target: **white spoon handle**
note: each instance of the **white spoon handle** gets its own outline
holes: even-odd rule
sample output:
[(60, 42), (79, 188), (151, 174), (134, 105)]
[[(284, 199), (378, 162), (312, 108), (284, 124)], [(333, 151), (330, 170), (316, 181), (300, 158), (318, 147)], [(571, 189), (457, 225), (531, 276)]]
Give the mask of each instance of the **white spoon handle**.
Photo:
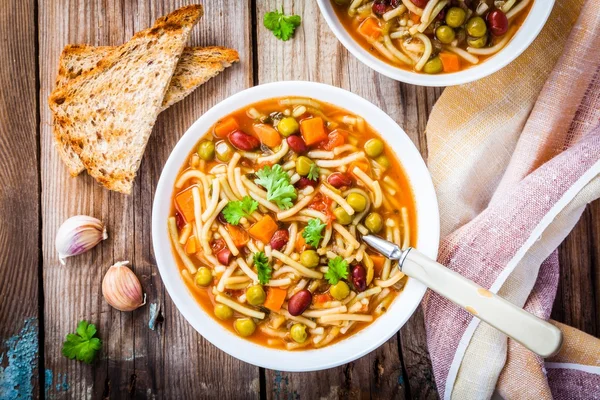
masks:
[(434, 291), (460, 306), (473, 315), (499, 330), (540, 356), (548, 357), (558, 352), (562, 342), (562, 335), (560, 330), (551, 324), (531, 314), (500, 297), (481, 287), (472, 281), (436, 262), (414, 249), (410, 249), (400, 267), (405, 274), (420, 281)]

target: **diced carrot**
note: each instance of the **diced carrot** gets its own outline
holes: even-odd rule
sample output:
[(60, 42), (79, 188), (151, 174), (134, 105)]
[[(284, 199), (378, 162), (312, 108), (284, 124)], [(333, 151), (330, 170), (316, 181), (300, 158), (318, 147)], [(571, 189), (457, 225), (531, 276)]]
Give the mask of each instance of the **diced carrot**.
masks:
[(439, 52), (439, 57), (442, 63), (444, 72), (455, 72), (460, 70), (460, 60), (458, 55), (451, 53)]
[(323, 294), (317, 294), (313, 295), (313, 300), (315, 304), (321, 304), (333, 300), (333, 298), (329, 293), (325, 293)]
[(220, 121), (215, 125), (214, 132), (216, 136), (220, 138), (224, 138), (232, 132), (239, 128), (239, 125), (234, 117), (228, 117)]
[(314, 118), (306, 119), (302, 120), (300, 125), (302, 137), (307, 145), (311, 145), (322, 141), (327, 139), (327, 134), (325, 130), (323, 121), (321, 117), (312, 117)]
[(272, 311), (276, 312), (280, 310), (283, 303), (287, 295), (287, 290), (275, 287), (269, 287), (265, 301), (263, 304), (263, 306)]
[(417, 14), (411, 12), (409, 15), (409, 17), (413, 23), (417, 24), (421, 22), (421, 16), (420, 16)]
[(365, 37), (373, 39), (378, 39), (381, 35), (381, 29), (378, 22), (375, 18), (366, 18), (361, 24), (358, 28), (358, 32)]
[(346, 136), (342, 130), (336, 129), (328, 134), (328, 138), (322, 142), (318, 147), (328, 151), (332, 150), (337, 147), (341, 146), (345, 144)]
[(185, 250), (187, 254), (193, 254), (197, 252), (197, 241), (194, 235), (193, 235), (188, 238), (188, 239), (185, 246)]
[(265, 215), (264, 217), (250, 227), (248, 233), (254, 238), (261, 241), (266, 244), (270, 241), (273, 235), (278, 228), (277, 223), (269, 215)]
[(178, 194), (175, 199), (176, 204), (177, 208), (180, 213), (184, 218), (186, 222), (190, 223), (195, 220), (194, 213), (194, 205), (192, 191), (193, 190), (188, 189)]
[(296, 239), (295, 246), (295, 250), (300, 253), (300, 252), (304, 251), (307, 247), (309, 247), (305, 240), (303, 236), (302, 237), (303, 230), (302, 230), (298, 232)]
[(242, 229), (236, 226), (229, 224), (227, 224), (226, 228), (232, 239), (234, 243), (237, 248), (241, 248), (247, 244), (249, 240), (248, 233)]
[(261, 142), (267, 146), (272, 148), (276, 147), (280, 145), (282, 140), (280, 135), (272, 126), (265, 124), (254, 124), (253, 127), (254, 132), (258, 137)]
[(355, 179), (358, 179), (354, 174), (352, 171), (354, 170), (354, 167), (357, 167), (367, 174), (370, 174), (370, 165), (368, 161), (363, 158), (355, 161), (349, 164), (347, 172), (351, 174)]
[(384, 256), (378, 255), (369, 255), (374, 265), (374, 269), (377, 274), (380, 275), (384, 265), (385, 261), (386, 260)]

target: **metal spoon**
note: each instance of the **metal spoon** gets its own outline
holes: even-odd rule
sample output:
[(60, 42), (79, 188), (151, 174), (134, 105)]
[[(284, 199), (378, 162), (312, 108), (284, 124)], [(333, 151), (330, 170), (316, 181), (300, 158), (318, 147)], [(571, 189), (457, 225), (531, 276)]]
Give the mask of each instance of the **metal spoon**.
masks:
[(371, 247), (389, 259), (398, 261), (398, 268), (406, 275), (419, 281), (434, 291), (460, 306), (473, 315), (504, 333), (541, 357), (549, 357), (557, 353), (562, 343), (562, 334), (560, 330), (551, 324), (531, 314), (500, 297), (459, 274), (449, 269), (410, 247), (404, 250), (395, 244), (373, 235), (366, 235), (361, 238)]

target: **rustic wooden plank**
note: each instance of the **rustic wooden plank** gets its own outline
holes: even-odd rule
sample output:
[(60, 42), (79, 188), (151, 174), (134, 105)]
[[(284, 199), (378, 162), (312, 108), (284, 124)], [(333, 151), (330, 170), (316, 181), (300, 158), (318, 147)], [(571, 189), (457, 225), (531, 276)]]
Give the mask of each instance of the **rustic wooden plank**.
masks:
[(37, 131), (39, 124), (37, 118), (37, 95), (35, 1), (27, 1), (5, 3), (0, 12), (0, 51), (3, 56), (0, 60), (0, 120), (0, 180), (2, 186), (0, 197), (0, 219), (2, 226), (0, 233), (0, 374), (0, 398), (26, 398), (39, 396), (38, 363), (38, 327), (43, 324), (42, 316), (38, 314), (39, 234), (39, 181)]
[(596, 200), (586, 208), (580, 220), (572, 231), (559, 248), (559, 259), (561, 272), (558, 291), (551, 317), (597, 337), (600, 335), (600, 200)]
[[(283, 2), (285, 12), (302, 15), (302, 24), (293, 40), (281, 42), (262, 26), (262, 18), (265, 13), (281, 6), (281, 2), (271, 0), (257, 3), (257, 31), (258, 83), (285, 80), (308, 80), (326, 83), (344, 88), (364, 97), (380, 107), (401, 125), (418, 147), (425, 149), (424, 128), (428, 112), (442, 90), (422, 88), (398, 83), (371, 70), (349, 54), (337, 40), (321, 16), (315, 2)], [(371, 397), (378, 398), (405, 398), (408, 382), (415, 386), (415, 393), (422, 393), (423, 387), (435, 390), (423, 332), (422, 319), (411, 319), (407, 326), (410, 339), (406, 345), (410, 352), (405, 366), (408, 377), (403, 374), (398, 338), (393, 338), (374, 352), (350, 364), (322, 372), (304, 374), (284, 373), (276, 371), (266, 371), (267, 398), (286, 398), (291, 395), (308, 398), (328, 397), (351, 398)], [(413, 329), (419, 334), (410, 336)], [(406, 362), (406, 355), (402, 354)]]
[[(45, 1), (40, 4), (40, 32), (42, 145), (44, 290), (46, 297), (46, 366), (55, 377), (61, 374), (69, 385), (68, 397), (151, 397), (155, 395), (176, 398), (210, 397), (233, 398), (257, 396), (260, 370), (225, 355), (200, 337), (175, 309), (159, 278), (151, 248), (150, 226), (153, 195), (162, 167), (175, 143), (194, 120), (218, 101), (250, 85), (252, 75), (250, 59), (250, 14), (248, 2), (212, 1), (205, 5), (205, 15), (193, 33), (190, 45), (224, 45), (238, 49), (243, 62), (233, 67), (160, 116), (149, 143), (132, 195), (125, 196), (103, 190), (87, 175), (71, 180), (52, 147), (50, 126), (51, 118), (46, 99), (53, 86), (59, 54), (66, 43), (87, 43), (95, 45), (119, 45), (138, 31), (151, 25), (156, 18), (192, 1), (140, 2), (66, 0), (53, 2)], [(108, 224), (110, 239), (91, 252), (69, 260), (67, 266), (59, 266), (54, 251), (55, 232), (64, 219), (78, 213), (97, 216)], [(110, 308), (102, 298), (100, 285), (103, 275), (110, 265), (119, 260), (130, 260), (147, 293), (149, 304), (132, 313), (121, 313)], [(65, 359), (59, 352), (65, 333), (73, 331), (78, 321), (84, 318), (96, 323), (104, 343), (102, 356), (93, 367)], [(150, 305), (160, 306), (161, 320), (153, 331), (149, 329)], [(61, 395), (61, 385), (49, 387), (49, 396)]]

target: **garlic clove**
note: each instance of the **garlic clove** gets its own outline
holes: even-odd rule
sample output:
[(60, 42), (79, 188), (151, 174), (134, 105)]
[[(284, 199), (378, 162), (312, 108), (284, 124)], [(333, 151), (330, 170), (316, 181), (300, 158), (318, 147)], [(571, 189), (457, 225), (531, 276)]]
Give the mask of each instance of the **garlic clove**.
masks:
[(132, 311), (140, 307), (146, 303), (146, 298), (139, 280), (133, 271), (128, 267), (129, 261), (118, 262), (111, 266), (105, 275), (102, 282), (102, 292), (104, 297), (108, 304), (120, 311)]
[(77, 215), (66, 220), (60, 227), (57, 233), (55, 244), (59, 257), (60, 262), (64, 265), (67, 257), (81, 254), (96, 246), (99, 242), (108, 238), (108, 236), (105, 225), (99, 219), (83, 215)]

